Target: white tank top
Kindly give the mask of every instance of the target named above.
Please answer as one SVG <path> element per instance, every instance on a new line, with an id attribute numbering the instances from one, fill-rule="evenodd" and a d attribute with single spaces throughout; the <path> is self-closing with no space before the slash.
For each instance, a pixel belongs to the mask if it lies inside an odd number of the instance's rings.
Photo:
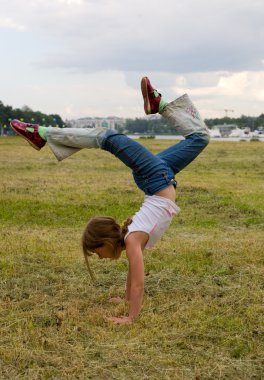
<path id="1" fill-rule="evenodd" d="M 128 227 L 128 231 L 124 238 L 125 241 L 129 234 L 133 232 L 140 231 L 146 232 L 149 236 L 149 239 L 147 243 L 145 248 L 149 249 L 153 247 L 167 229 L 169 226 L 174 215 L 178 214 L 180 212 L 180 208 L 172 201 L 166 198 L 159 196 L 155 195 L 151 196 L 145 195 L 144 201 L 140 209 L 132 218 L 132 223 Z"/>

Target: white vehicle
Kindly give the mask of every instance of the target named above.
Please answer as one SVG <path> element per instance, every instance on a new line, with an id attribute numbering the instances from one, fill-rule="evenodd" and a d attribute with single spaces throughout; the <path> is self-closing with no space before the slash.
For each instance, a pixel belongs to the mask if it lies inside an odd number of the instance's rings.
<path id="1" fill-rule="evenodd" d="M 251 137 L 252 133 L 247 130 L 243 130 L 239 128 L 236 128 L 232 130 L 229 136 L 230 138 L 234 137 L 232 138 L 247 138 Z"/>
<path id="2" fill-rule="evenodd" d="M 214 138 L 218 138 L 222 137 L 219 129 L 218 128 L 214 128 L 210 130 L 209 131 L 210 137 Z"/>

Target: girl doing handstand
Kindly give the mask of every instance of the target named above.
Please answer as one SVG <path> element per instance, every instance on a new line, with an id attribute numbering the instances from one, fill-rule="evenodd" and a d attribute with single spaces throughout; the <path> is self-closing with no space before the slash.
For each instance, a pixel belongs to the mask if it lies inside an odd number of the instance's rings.
<path id="1" fill-rule="evenodd" d="M 113 154 L 132 170 L 135 183 L 145 194 L 144 201 L 139 211 L 121 226 L 111 217 L 95 217 L 89 221 L 84 231 L 82 241 L 84 256 L 91 275 L 88 257 L 95 252 L 101 259 L 118 259 L 125 249 L 129 264 L 126 286 L 126 299 L 129 303 L 129 312 L 127 316 L 111 317 L 110 320 L 118 324 L 125 324 L 130 323 L 138 317 L 142 306 L 144 287 L 144 271 L 143 252 L 145 248 L 152 248 L 169 226 L 174 215 L 181 211 L 175 203 L 176 185 L 175 175 L 195 159 L 207 145 L 209 141 L 209 135 L 205 125 L 195 107 L 186 94 L 170 103 L 166 103 L 158 92 L 152 86 L 148 78 L 144 77 L 141 81 L 141 87 L 144 103 L 145 114 L 154 114 L 159 112 L 168 122 L 174 126 L 177 133 L 183 135 L 185 139 L 156 155 L 152 153 L 142 145 L 126 136 L 115 131 L 102 128 L 95 128 L 91 130 L 76 128 L 47 128 L 14 120 L 10 123 L 13 130 L 29 142 L 34 148 L 39 150 L 45 145 L 46 141 L 56 157 L 60 161 L 83 148 L 100 148 Z"/>

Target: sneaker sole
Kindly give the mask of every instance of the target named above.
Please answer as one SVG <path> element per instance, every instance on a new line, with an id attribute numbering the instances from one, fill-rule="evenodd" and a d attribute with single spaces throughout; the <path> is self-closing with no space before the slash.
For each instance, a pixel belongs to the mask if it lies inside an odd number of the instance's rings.
<path id="1" fill-rule="evenodd" d="M 13 131 L 24 139 L 35 149 L 39 151 L 39 150 L 42 149 L 37 146 L 30 140 L 25 136 L 16 130 L 15 127 L 14 128 L 10 122 L 10 125 Z"/>
<path id="2" fill-rule="evenodd" d="M 149 99 L 148 94 L 147 79 L 145 76 L 141 81 L 141 89 L 144 102 L 144 110 L 147 115 L 151 114 L 151 108 Z"/>

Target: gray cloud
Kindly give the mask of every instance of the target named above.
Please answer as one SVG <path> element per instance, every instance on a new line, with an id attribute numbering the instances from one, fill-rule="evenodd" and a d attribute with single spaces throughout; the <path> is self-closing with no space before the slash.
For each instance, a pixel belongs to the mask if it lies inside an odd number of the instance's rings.
<path id="1" fill-rule="evenodd" d="M 155 0 L 143 2 L 138 0 L 130 1 L 106 0 L 102 1 L 36 0 L 27 3 L 11 0 L 7 9 L 18 9 L 12 15 L 14 22 L 41 37 L 45 37 L 52 47 L 44 56 L 36 57 L 35 64 L 44 67 L 63 68 L 90 72 L 104 70 L 138 71 L 142 70 L 176 72 L 182 73 L 224 70 L 234 71 L 245 70 L 261 70 L 263 66 L 262 61 L 264 57 L 262 42 L 264 38 L 263 18 L 264 14 L 264 3 L 257 0 L 232 0 L 202 0 L 198 2 L 191 0 L 166 0 L 162 2 Z"/>
<path id="2" fill-rule="evenodd" d="M 170 99 L 186 91 L 193 97 L 204 115 L 212 114 L 214 108 L 221 109 L 232 106 L 240 113 L 253 112 L 257 114 L 262 112 L 264 76 L 264 51 L 262 42 L 264 38 L 264 4 L 262 0 L 201 0 L 197 3 L 193 0 L 121 0 L 17 0 L 1 0 L 0 26 L 3 40 L 2 55 L 10 59 L 2 61 L 1 80 L 2 92 L 10 103 L 14 102 L 31 105 L 41 109 L 45 106 L 50 110 L 76 116 L 92 114 L 142 115 L 142 108 L 138 79 L 142 75 L 153 75 L 156 85 Z"/>

